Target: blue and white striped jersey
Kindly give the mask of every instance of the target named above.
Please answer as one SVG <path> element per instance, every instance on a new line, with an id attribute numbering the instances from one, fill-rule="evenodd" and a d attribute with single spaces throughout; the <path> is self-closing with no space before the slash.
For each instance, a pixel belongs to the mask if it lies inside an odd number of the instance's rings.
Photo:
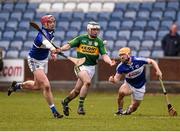
<path id="1" fill-rule="evenodd" d="M 39 32 L 35 39 L 34 38 L 34 42 L 33 46 L 30 51 L 29 54 L 30 57 L 38 60 L 43 60 L 47 58 L 49 54 L 49 49 L 42 48 L 38 48 L 42 45 L 43 40 L 47 39 Z M 49 32 L 49 31 L 44 28 L 42 28 L 42 30 L 45 34 L 49 40 L 51 42 L 54 38 L 54 31 Z"/>
<path id="2" fill-rule="evenodd" d="M 117 73 L 121 74 L 125 74 L 125 78 L 128 83 L 134 87 L 138 89 L 140 88 L 146 83 L 145 72 L 144 68 L 145 64 L 148 64 L 147 58 L 137 57 L 131 56 L 131 64 L 127 64 L 121 63 L 117 66 L 116 71 Z"/>

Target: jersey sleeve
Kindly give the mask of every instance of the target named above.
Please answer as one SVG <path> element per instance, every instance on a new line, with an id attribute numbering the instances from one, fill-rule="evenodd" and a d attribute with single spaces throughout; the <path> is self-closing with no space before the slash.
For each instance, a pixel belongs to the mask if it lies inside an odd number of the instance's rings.
<path id="1" fill-rule="evenodd" d="M 37 47 L 40 47 L 42 45 L 43 37 L 41 33 L 38 33 L 37 37 L 35 38 L 34 43 Z"/>
<path id="2" fill-rule="evenodd" d="M 105 46 L 102 40 L 100 41 L 99 42 L 99 50 L 101 55 L 107 54 L 107 51 Z"/>
<path id="3" fill-rule="evenodd" d="M 68 42 L 68 45 L 69 43 L 71 47 L 78 47 L 80 44 L 80 37 L 78 37 L 80 36 L 76 37 Z"/>
<path id="4" fill-rule="evenodd" d="M 122 63 L 121 63 L 117 66 L 116 71 L 116 73 L 121 74 L 125 73 L 125 71 L 123 69 Z"/>

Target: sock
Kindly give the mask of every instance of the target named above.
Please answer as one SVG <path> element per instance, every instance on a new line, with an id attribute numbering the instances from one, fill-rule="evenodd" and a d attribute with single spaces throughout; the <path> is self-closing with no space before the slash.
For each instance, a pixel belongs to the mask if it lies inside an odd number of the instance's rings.
<path id="1" fill-rule="evenodd" d="M 57 111 L 54 104 L 53 104 L 49 106 L 52 112 L 53 113 L 57 112 Z"/>
<path id="2" fill-rule="evenodd" d="M 80 97 L 79 100 L 79 107 L 83 107 L 84 103 L 85 97 Z"/>
<path id="3" fill-rule="evenodd" d="M 69 97 L 67 97 L 63 100 L 65 104 L 67 104 L 71 101 Z"/>
<path id="4" fill-rule="evenodd" d="M 23 83 L 17 83 L 15 86 L 16 90 L 22 89 L 22 88 L 21 84 Z"/>
<path id="5" fill-rule="evenodd" d="M 119 112 L 123 112 L 123 108 L 119 107 L 118 110 Z"/>

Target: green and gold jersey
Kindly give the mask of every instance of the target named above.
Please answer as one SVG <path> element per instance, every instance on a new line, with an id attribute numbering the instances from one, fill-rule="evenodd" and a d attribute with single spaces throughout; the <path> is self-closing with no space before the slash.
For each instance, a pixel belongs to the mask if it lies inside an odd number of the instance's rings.
<path id="1" fill-rule="evenodd" d="M 76 47 L 77 53 L 77 58 L 81 58 L 86 57 L 86 61 L 85 61 L 84 65 L 96 65 L 97 63 L 98 57 L 99 59 L 99 54 L 103 55 L 107 53 L 106 50 L 105 46 L 104 45 L 103 40 L 98 37 L 93 39 L 91 38 L 86 34 L 82 35 L 81 35 L 68 42 L 70 44 L 71 48 L 74 47 Z"/>

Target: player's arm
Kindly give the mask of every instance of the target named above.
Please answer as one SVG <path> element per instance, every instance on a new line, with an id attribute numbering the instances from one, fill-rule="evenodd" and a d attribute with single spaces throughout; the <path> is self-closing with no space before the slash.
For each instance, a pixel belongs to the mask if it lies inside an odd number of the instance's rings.
<path id="1" fill-rule="evenodd" d="M 109 82 L 114 83 L 118 83 L 120 80 L 122 76 L 122 74 L 116 73 L 114 77 L 113 75 L 109 77 Z"/>
<path id="2" fill-rule="evenodd" d="M 102 59 L 111 66 L 114 66 L 116 64 L 115 60 L 111 60 L 109 56 L 107 54 L 103 54 L 105 55 L 102 55 Z"/>
<path id="3" fill-rule="evenodd" d="M 156 61 L 152 59 L 148 58 L 147 61 L 148 59 L 148 64 L 152 64 L 153 67 L 156 71 L 156 75 L 160 77 L 161 79 L 162 77 L 162 73 Z"/>

